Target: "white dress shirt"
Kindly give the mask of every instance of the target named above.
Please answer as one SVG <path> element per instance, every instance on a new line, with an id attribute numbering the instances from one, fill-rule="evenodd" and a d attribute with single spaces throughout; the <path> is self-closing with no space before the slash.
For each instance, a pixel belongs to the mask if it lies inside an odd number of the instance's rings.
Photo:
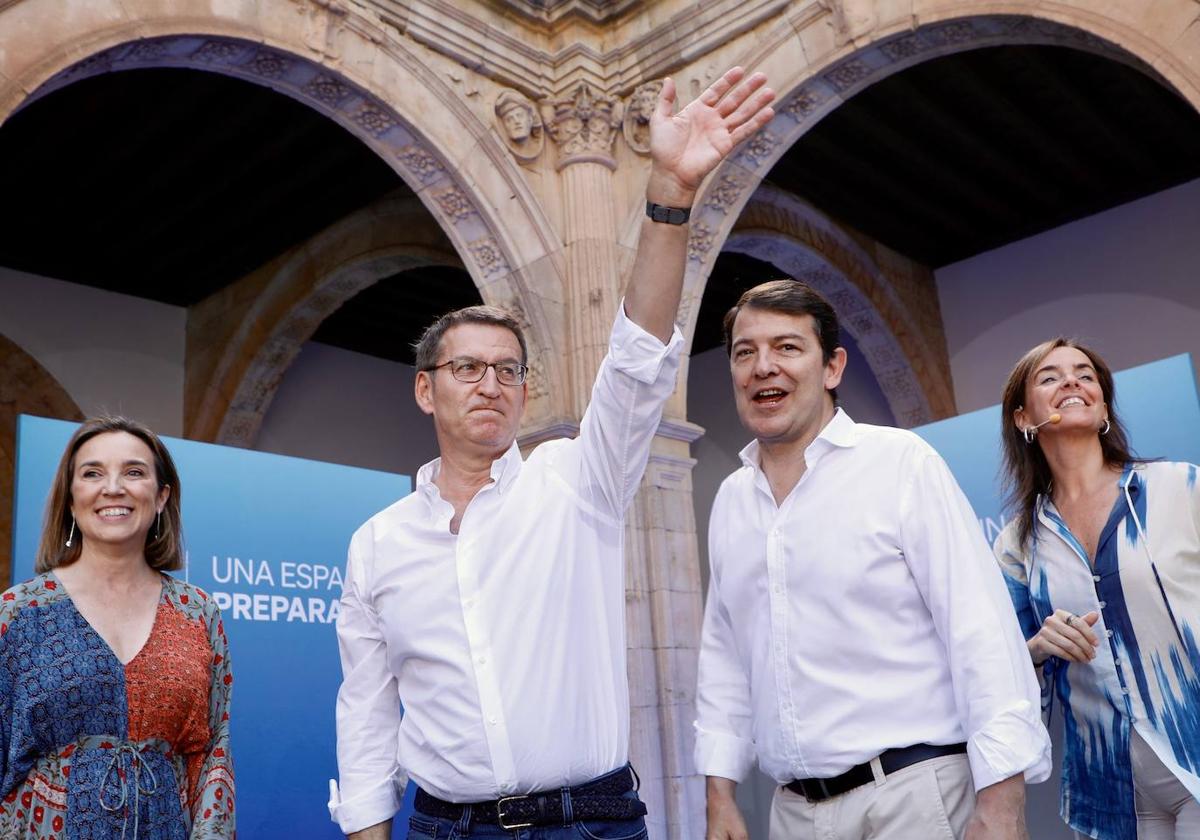
<path id="1" fill-rule="evenodd" d="M 578 784 L 626 764 L 629 734 L 622 519 L 639 486 L 664 402 L 674 388 L 682 340 L 677 329 L 668 346 L 627 319 L 621 308 L 577 439 L 544 442 L 524 462 L 515 443 L 492 467 L 492 480 L 467 505 L 457 536 L 449 530 L 454 510 L 434 485 L 440 461 L 427 463 L 418 473 L 415 492 L 370 519 L 352 537 L 337 628 L 344 677 L 336 710 L 340 793 L 334 785 L 329 809 L 347 834 L 393 817 L 409 777 L 434 796 L 453 801 L 472 802 Z"/>
<path id="2" fill-rule="evenodd" d="M 965 742 L 976 789 L 1023 772 L 1030 782 L 1049 776 L 1051 744 L 1040 718 L 1039 686 L 1004 585 L 972 509 L 942 459 L 922 439 L 905 430 L 856 424 L 840 409 L 805 452 L 807 470 L 781 505 L 776 505 L 754 441 L 741 452 L 744 466 L 726 479 L 717 494 L 710 522 L 710 579 L 700 657 L 696 758 L 699 773 L 742 781 L 757 756 L 761 770 L 782 784 L 797 778 L 830 778 L 895 747 Z"/>

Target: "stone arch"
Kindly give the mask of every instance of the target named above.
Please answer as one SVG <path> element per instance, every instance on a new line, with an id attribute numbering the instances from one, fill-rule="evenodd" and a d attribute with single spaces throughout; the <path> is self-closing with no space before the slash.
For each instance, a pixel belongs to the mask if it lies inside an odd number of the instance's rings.
<path id="1" fill-rule="evenodd" d="M 66 420 L 81 421 L 83 416 L 78 406 L 58 381 L 37 360 L 8 338 L 0 334 L 0 582 L 5 589 L 11 580 L 12 519 L 14 498 L 16 457 L 16 419 L 19 414 L 28 414 Z"/>
<path id="2" fill-rule="evenodd" d="M 895 292 L 894 287 L 879 265 L 852 237 L 823 214 L 794 195 L 763 184 L 744 208 L 725 243 L 725 250 L 737 251 L 769 262 L 791 276 L 808 281 L 831 301 L 844 328 L 851 334 L 865 356 L 898 423 L 908 427 L 955 414 L 944 337 L 928 335 Z"/>
<path id="3" fill-rule="evenodd" d="M 185 387 L 186 436 L 240 447 L 253 445 L 265 413 L 288 367 L 322 321 L 350 298 L 381 279 L 411 268 L 433 265 L 462 266 L 457 252 L 419 202 L 409 196 L 388 197 L 354 213 L 190 309 L 188 318 Z"/>
<path id="4" fill-rule="evenodd" d="M 743 61 L 748 65 L 765 68 L 776 80 L 780 94 L 775 118 L 714 172 L 698 196 L 693 211 L 682 319 L 687 335 L 692 334 L 706 280 L 723 245 L 736 226 L 740 214 L 776 161 L 817 122 L 859 91 L 903 69 L 936 57 L 989 46 L 1042 44 L 1064 46 L 1092 52 L 1138 69 L 1180 94 L 1195 107 L 1200 108 L 1200 71 L 1177 40 L 1199 15 L 1166 16 L 1170 25 L 1140 26 L 1140 17 L 1154 14 L 1137 3 L 1138 12 L 1107 6 L 1108 15 L 1061 3 L 1054 12 L 1033 0 L 998 4 L 979 0 L 955 0 L 939 5 L 934 13 L 879 9 L 893 5 L 863 0 L 832 0 L 821 7 L 831 9 L 824 31 L 805 19 L 811 38 L 802 38 L 803 50 L 794 41 L 797 22 L 789 18 L 761 38 L 757 50 Z"/>
<path id="5" fill-rule="evenodd" d="M 55 45 L 44 55 L 13 49 L 0 52 L 0 122 L 19 108 L 55 90 L 92 75 L 134 68 L 182 67 L 219 73 L 268 87 L 305 104 L 340 124 L 388 163 L 414 192 L 444 232 L 486 302 L 511 308 L 528 328 L 528 339 L 553 381 L 563 380 L 562 361 L 553 351 L 553 325 L 561 321 L 561 272 L 553 257 L 561 243 L 532 191 L 503 143 L 467 102 L 366 7 L 337 0 L 315 4 L 278 0 L 208 9 L 199 18 L 171 0 L 150 0 L 133 12 L 114 0 L 89 1 L 78 15 L 62 15 L 63 0 L 23 0 L 0 11 L 0 27 L 15 31 L 36 21 L 40 43 Z M 568 411 L 548 404 L 559 398 L 548 388 L 530 402 L 527 425 Z M 203 424 L 207 440 L 226 434 L 208 418 Z M 225 402 L 234 397 L 227 382 L 214 397 Z M 388 100 L 387 91 L 406 90 L 403 101 Z M 240 439 L 230 422 L 229 441 Z"/>

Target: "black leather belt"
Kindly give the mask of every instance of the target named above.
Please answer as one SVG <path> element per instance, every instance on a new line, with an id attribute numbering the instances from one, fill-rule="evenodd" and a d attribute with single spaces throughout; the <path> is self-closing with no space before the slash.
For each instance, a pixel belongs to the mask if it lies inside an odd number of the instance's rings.
<path id="1" fill-rule="evenodd" d="M 870 762 L 858 765 L 835 777 L 824 779 L 798 779 L 784 785 L 790 790 L 805 797 L 811 802 L 818 802 L 841 794 L 874 781 L 874 776 Z M 966 743 L 946 745 L 917 744 L 909 747 L 885 750 L 879 757 L 882 770 L 886 775 L 917 763 L 944 756 L 967 753 Z"/>
<path id="2" fill-rule="evenodd" d="M 417 811 L 427 816 L 453 820 L 461 819 L 465 810 L 471 807 L 470 821 L 486 824 L 495 824 L 507 830 L 545 825 L 565 825 L 578 820 L 629 820 L 647 815 L 646 807 L 639 799 L 623 795 L 635 789 L 633 769 L 627 766 L 571 788 L 504 797 L 496 800 L 472 803 L 454 803 L 434 797 L 418 787 L 414 804 Z"/>

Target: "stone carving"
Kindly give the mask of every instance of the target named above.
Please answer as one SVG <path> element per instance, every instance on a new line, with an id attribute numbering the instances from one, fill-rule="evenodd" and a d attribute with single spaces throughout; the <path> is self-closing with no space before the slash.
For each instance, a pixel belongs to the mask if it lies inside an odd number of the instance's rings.
<path id="1" fill-rule="evenodd" d="M 547 119 L 550 134 L 559 149 L 558 170 L 578 162 L 597 162 L 615 170 L 615 163 L 611 151 L 616 129 L 620 123 L 619 102 L 604 96 L 586 82 L 580 82 L 570 97 L 552 101 Z"/>
<path id="2" fill-rule="evenodd" d="M 753 136 L 743 148 L 740 154 L 743 159 L 748 161 L 755 167 L 759 166 L 772 155 L 780 140 L 764 128 Z"/>
<path id="3" fill-rule="evenodd" d="M 461 189 L 456 184 L 444 189 L 433 193 L 431 197 L 445 216 L 457 222 L 461 221 L 475 213 L 475 208 Z"/>
<path id="4" fill-rule="evenodd" d="M 351 88 L 334 77 L 326 74 L 318 74 L 303 87 L 303 92 L 329 106 L 335 106 L 353 92 Z"/>
<path id="5" fill-rule="evenodd" d="M 136 43 L 129 51 L 126 58 L 138 62 L 147 62 L 159 60 L 166 56 L 167 50 L 167 44 L 160 40 L 149 40 Z"/>
<path id="6" fill-rule="evenodd" d="M 292 61 L 281 54 L 264 50 L 257 53 L 249 65 L 250 69 L 259 76 L 269 79 L 279 79 L 291 68 Z"/>
<path id="7" fill-rule="evenodd" d="M 513 155 L 522 161 L 532 161 L 540 155 L 544 146 L 543 123 L 537 109 L 531 101 L 521 94 L 511 90 L 505 90 L 498 96 L 494 110 L 502 136 Z"/>
<path id="8" fill-rule="evenodd" d="M 238 43 L 218 40 L 208 40 L 200 47 L 193 56 L 194 60 L 208 64 L 226 65 L 232 63 L 244 51 L 244 46 Z"/>
<path id="9" fill-rule="evenodd" d="M 745 192 L 745 185 L 742 177 L 732 173 L 722 175 L 716 186 L 711 188 L 703 205 L 721 213 L 725 215 L 736 200 Z"/>
<path id="10" fill-rule="evenodd" d="M 445 170 L 437 159 L 425 149 L 416 145 L 410 145 L 400 149 L 397 156 L 406 169 L 418 180 L 424 184 L 428 184 L 444 174 Z"/>
<path id="11" fill-rule="evenodd" d="M 840 63 L 824 75 L 825 79 L 839 91 L 844 91 L 856 84 L 868 78 L 871 74 L 871 69 L 862 61 L 856 58 L 851 58 Z"/>
<path id="12" fill-rule="evenodd" d="M 468 249 L 482 275 L 487 279 L 508 272 L 507 262 L 494 237 L 488 236 L 468 243 Z"/>
<path id="13" fill-rule="evenodd" d="M 835 32 L 835 44 L 841 46 L 871 32 L 877 24 L 877 16 L 875 10 L 876 0 L 821 0 L 821 5 L 832 13 Z"/>
<path id="14" fill-rule="evenodd" d="M 715 233 L 704 222 L 692 223 L 687 246 L 689 262 L 702 262 L 713 247 Z"/>
<path id="15" fill-rule="evenodd" d="M 631 95 L 623 120 L 623 133 L 626 141 L 633 150 L 641 154 L 648 154 L 650 150 L 649 138 L 650 130 L 650 121 L 664 83 L 660 80 L 646 83 L 638 86 Z"/>
<path id="16" fill-rule="evenodd" d="M 396 118 L 387 110 L 377 105 L 370 103 L 364 103 L 354 116 L 355 122 L 376 137 L 380 137 L 398 123 Z"/>
<path id="17" fill-rule="evenodd" d="M 800 122 L 828 100 L 828 96 L 816 90 L 807 87 L 803 87 L 781 105 L 780 110 Z"/>

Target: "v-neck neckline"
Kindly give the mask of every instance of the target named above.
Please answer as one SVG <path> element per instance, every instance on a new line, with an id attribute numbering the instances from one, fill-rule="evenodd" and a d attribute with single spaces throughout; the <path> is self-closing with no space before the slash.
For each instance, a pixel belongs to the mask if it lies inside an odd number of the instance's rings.
<path id="1" fill-rule="evenodd" d="M 154 615 L 149 632 L 138 649 L 128 661 L 122 661 L 111 644 L 96 628 L 82 612 L 79 608 L 65 583 L 51 570 L 47 573 L 62 590 L 72 609 L 90 632 L 98 638 L 108 652 L 120 665 L 122 669 L 126 668 L 139 658 L 146 649 L 153 638 L 157 629 L 159 613 L 167 588 L 167 580 L 165 575 L 159 572 L 160 584 L 159 595 L 155 602 Z"/>

